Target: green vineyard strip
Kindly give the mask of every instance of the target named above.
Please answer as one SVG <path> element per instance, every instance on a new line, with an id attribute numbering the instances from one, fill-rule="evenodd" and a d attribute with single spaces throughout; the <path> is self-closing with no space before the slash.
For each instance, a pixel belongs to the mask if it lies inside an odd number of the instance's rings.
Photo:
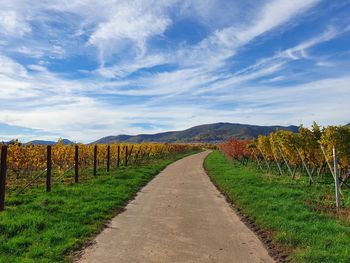
<path id="1" fill-rule="evenodd" d="M 234 202 L 236 207 L 240 209 L 260 227 L 271 233 L 274 244 L 287 250 L 291 251 L 289 258 L 292 262 L 350 262 L 350 225 L 331 216 L 311 208 L 310 204 L 322 196 L 331 195 L 334 188 L 330 185 L 315 185 L 311 187 L 307 186 L 306 178 L 294 181 L 288 176 L 279 176 L 263 174 L 251 165 L 246 168 L 237 162 L 230 162 L 220 151 L 215 151 L 207 157 L 204 164 L 209 175 L 222 191 L 226 193 Z"/>
<path id="2" fill-rule="evenodd" d="M 131 167 L 112 170 L 108 175 L 103 168 L 99 172 L 100 176 L 93 178 L 86 182 L 80 184 L 64 185 L 54 185 L 51 193 L 46 193 L 44 187 L 33 189 L 26 193 L 17 197 L 10 197 L 6 203 L 6 210 L 0 213 L 0 262 L 57 262 L 70 261 L 72 252 L 80 248 L 102 229 L 105 223 L 124 207 L 129 200 L 148 182 L 158 173 L 173 161 L 186 155 L 179 154 L 167 159 L 154 161 L 139 167 Z"/>

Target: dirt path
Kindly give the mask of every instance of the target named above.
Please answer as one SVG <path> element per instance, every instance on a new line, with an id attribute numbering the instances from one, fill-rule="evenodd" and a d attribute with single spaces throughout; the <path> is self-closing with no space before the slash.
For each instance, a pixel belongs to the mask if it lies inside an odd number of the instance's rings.
<path id="1" fill-rule="evenodd" d="M 134 200 L 126 207 L 126 211 L 114 218 L 106 229 L 96 237 L 96 244 L 86 249 L 78 262 L 94 262 L 98 263 L 125 262 L 182 262 L 234 262 L 239 263 L 274 262 L 256 236 L 242 223 L 210 181 L 202 167 L 203 160 L 209 152 L 204 152 L 178 161 L 170 165 L 143 189 Z"/>

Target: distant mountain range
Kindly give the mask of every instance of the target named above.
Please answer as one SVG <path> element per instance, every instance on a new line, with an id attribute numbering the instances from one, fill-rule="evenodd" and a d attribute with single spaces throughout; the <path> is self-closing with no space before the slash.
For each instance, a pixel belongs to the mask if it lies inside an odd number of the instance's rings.
<path id="1" fill-rule="evenodd" d="M 212 124 L 209 124 L 197 126 L 181 131 L 173 131 L 154 134 L 127 135 L 109 136 L 99 139 L 93 143 L 102 144 L 121 142 L 138 143 L 143 142 L 164 142 L 171 143 L 178 142 L 176 143 L 185 142 L 201 142 L 212 143 L 221 142 L 231 138 L 240 139 L 251 139 L 256 138 L 260 135 L 267 135 L 279 129 L 282 130 L 286 130 L 294 132 L 298 131 L 298 126 L 262 126 L 231 123 L 216 123 Z"/>
<path id="2" fill-rule="evenodd" d="M 277 130 L 285 130 L 294 132 L 298 132 L 298 126 L 263 126 L 243 124 L 233 123 L 223 123 L 218 123 L 208 124 L 196 126 L 182 131 L 172 131 L 153 134 L 126 135 L 108 136 L 91 143 L 92 144 L 104 144 L 122 142 L 134 143 L 147 142 L 181 143 L 216 143 L 231 139 L 252 139 L 256 138 L 260 135 L 267 135 Z M 34 140 L 24 144 L 43 145 L 54 145 L 58 142 L 42 140 Z M 67 145 L 74 144 L 74 142 L 67 139 L 63 139 L 63 144 Z M 5 142 L 5 144 L 11 144 L 16 142 L 16 139 L 9 142 Z M 350 123 L 346 125 L 350 127 Z"/>
<path id="3" fill-rule="evenodd" d="M 58 143 L 53 141 L 38 140 L 35 140 L 31 141 L 25 144 L 41 145 L 54 145 Z M 66 145 L 70 145 L 75 143 L 67 139 L 62 139 L 63 144 Z"/>

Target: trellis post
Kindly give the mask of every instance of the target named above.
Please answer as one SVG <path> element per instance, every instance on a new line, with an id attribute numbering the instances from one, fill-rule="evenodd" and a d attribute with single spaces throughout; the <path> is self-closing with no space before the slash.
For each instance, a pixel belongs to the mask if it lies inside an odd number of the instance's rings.
<path id="1" fill-rule="evenodd" d="M 78 183 L 79 179 L 79 149 L 78 145 L 75 145 L 75 160 L 74 164 L 75 170 L 75 183 Z"/>
<path id="2" fill-rule="evenodd" d="M 312 182 L 313 184 L 313 180 L 312 175 L 309 170 L 305 161 L 301 154 L 300 150 L 299 149 L 295 147 L 297 151 L 298 155 L 301 160 L 304 167 L 309 177 L 309 184 L 310 186 Z"/>
<path id="3" fill-rule="evenodd" d="M 292 177 L 292 179 L 296 179 L 294 178 L 294 174 L 292 170 L 291 169 L 290 165 L 289 165 L 287 160 L 282 150 L 278 144 L 277 146 L 282 157 Z"/>
<path id="4" fill-rule="evenodd" d="M 7 145 L 2 145 L 1 150 L 0 177 L 0 211 L 3 211 L 5 207 L 5 199 L 6 181 L 7 163 Z"/>
<path id="5" fill-rule="evenodd" d="M 94 148 L 94 158 L 93 162 L 94 160 L 93 165 L 93 175 L 96 176 L 97 176 L 97 152 L 98 154 L 97 149 L 97 145 L 95 145 Z"/>
<path id="6" fill-rule="evenodd" d="M 110 170 L 110 145 L 108 145 L 107 148 L 107 172 L 111 171 Z"/>
<path id="7" fill-rule="evenodd" d="M 47 147 L 47 160 L 46 177 L 46 192 L 50 192 L 51 190 L 51 186 L 52 168 L 52 147 L 53 146 L 49 145 Z"/>
<path id="8" fill-rule="evenodd" d="M 340 193 L 339 177 L 338 168 L 338 164 L 337 151 L 335 145 L 333 148 L 333 152 L 334 170 L 335 188 L 336 203 L 336 207 L 339 208 L 341 206 Z"/>
<path id="9" fill-rule="evenodd" d="M 120 145 L 118 145 L 117 150 L 117 166 L 119 169 L 120 163 Z"/>
<path id="10" fill-rule="evenodd" d="M 129 165 L 128 164 L 128 147 L 126 144 L 125 149 L 125 166 Z"/>

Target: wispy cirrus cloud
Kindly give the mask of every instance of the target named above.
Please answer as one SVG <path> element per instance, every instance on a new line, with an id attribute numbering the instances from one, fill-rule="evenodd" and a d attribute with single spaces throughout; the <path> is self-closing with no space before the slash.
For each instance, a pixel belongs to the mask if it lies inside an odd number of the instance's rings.
<path id="1" fill-rule="evenodd" d="M 66 137 L 79 141 L 89 141 L 105 135 L 125 133 L 155 132 L 178 129 L 209 122 L 228 121 L 258 124 L 297 124 L 301 122 L 308 124 L 315 120 L 323 124 L 348 122 L 343 103 L 350 99 L 350 92 L 347 86 L 349 76 L 345 69 L 349 55 L 347 41 L 350 21 L 345 18 L 339 22 L 334 19 L 335 15 L 343 17 L 350 8 L 349 4 L 327 6 L 326 2 L 317 0 L 223 1 L 206 0 L 164 1 L 146 0 L 135 2 L 121 0 L 93 1 L 89 0 L 59 1 L 36 1 L 2 0 L 0 14 L 0 88 L 2 103 L 0 107 L 0 134 L 10 136 L 8 125 L 36 130 L 33 135 L 47 138 Z M 30 135 L 16 130 L 11 133 L 24 140 L 33 139 Z"/>

